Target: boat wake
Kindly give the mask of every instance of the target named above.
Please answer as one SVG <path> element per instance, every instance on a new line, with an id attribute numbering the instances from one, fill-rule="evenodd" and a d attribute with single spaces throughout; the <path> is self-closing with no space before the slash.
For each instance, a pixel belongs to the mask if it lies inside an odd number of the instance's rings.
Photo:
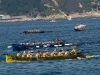
<path id="1" fill-rule="evenodd" d="M 77 46 L 86 45 L 91 45 L 96 44 L 100 44 L 100 41 L 95 41 L 97 42 L 81 42 L 76 44 Z"/>
<path id="2" fill-rule="evenodd" d="M 93 55 L 89 57 L 94 58 L 100 57 L 100 55 Z"/>

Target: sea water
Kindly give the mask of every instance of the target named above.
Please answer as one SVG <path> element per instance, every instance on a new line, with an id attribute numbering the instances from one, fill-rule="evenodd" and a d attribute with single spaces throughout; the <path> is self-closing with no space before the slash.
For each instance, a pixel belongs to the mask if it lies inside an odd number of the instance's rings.
<path id="1" fill-rule="evenodd" d="M 6 63 L 5 60 L 5 53 L 11 54 L 15 54 L 18 52 L 13 52 L 11 47 L 10 49 L 10 47 L 12 43 L 19 43 L 23 41 L 28 42 L 28 41 L 32 42 L 35 41 L 37 42 L 42 41 L 40 42 L 54 39 L 55 41 L 56 37 L 58 37 L 62 40 L 63 40 L 67 43 L 75 43 L 77 48 L 77 52 L 79 50 L 83 50 L 85 51 L 85 55 L 96 56 L 96 55 L 99 56 L 100 54 L 100 18 L 76 18 L 78 19 L 66 20 L 68 19 L 62 20 L 56 20 L 56 22 L 50 22 L 49 20 L 45 21 L 39 21 L 21 22 L 16 22 L 0 23 L 0 75 L 99 75 L 100 73 L 100 57 L 97 57 L 89 59 L 83 58 L 85 59 L 80 60 L 76 59 L 77 60 L 56 60 L 42 61 L 30 62 L 12 63 Z M 46 31 L 53 31 L 51 32 L 35 34 L 24 34 L 23 31 L 28 30 L 40 29 L 41 28 Z M 86 25 L 86 27 L 84 31 L 74 31 L 74 28 L 77 23 L 82 23 Z M 63 48 L 65 50 L 67 49 L 71 50 L 71 46 L 67 46 L 65 47 L 56 47 L 55 49 L 58 51 Z M 46 50 L 51 51 L 55 48 L 45 48 L 39 50 Z M 38 49 L 35 49 L 32 51 L 37 52 Z"/>

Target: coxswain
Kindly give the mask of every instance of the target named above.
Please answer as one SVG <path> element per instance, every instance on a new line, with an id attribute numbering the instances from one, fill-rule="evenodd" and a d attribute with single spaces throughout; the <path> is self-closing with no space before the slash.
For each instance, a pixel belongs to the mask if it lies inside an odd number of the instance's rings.
<path id="1" fill-rule="evenodd" d="M 39 49 L 37 53 L 36 52 L 36 57 L 41 57 L 42 55 L 42 54 Z"/>
<path id="2" fill-rule="evenodd" d="M 75 44 L 72 44 L 72 49 L 71 53 L 74 54 L 76 54 L 76 48 Z"/>
<path id="3" fill-rule="evenodd" d="M 26 57 L 26 55 L 27 55 L 25 51 L 24 51 L 22 55 L 22 57 Z"/>
<path id="4" fill-rule="evenodd" d="M 60 44 L 60 38 L 58 36 L 56 39 L 56 43 L 59 44 Z"/>
<path id="5" fill-rule="evenodd" d="M 20 51 L 18 51 L 17 56 L 19 57 L 21 55 Z"/>

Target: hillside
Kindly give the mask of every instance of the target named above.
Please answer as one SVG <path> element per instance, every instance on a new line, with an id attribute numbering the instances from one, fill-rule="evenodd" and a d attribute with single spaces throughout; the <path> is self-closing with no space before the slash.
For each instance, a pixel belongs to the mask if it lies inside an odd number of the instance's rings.
<path id="1" fill-rule="evenodd" d="M 0 14 L 7 14 L 13 16 L 21 15 L 25 15 L 33 17 L 36 17 L 37 15 L 46 16 L 57 13 L 61 13 L 61 11 L 68 15 L 72 13 L 78 12 L 80 13 L 88 11 L 92 11 L 93 10 L 97 11 L 97 9 L 100 10 L 100 0 L 0 0 Z"/>

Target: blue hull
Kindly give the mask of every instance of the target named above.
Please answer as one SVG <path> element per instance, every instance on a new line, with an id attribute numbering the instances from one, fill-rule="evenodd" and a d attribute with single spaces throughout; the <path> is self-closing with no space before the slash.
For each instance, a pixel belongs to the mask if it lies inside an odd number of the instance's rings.
<path id="1" fill-rule="evenodd" d="M 36 49 L 41 48 L 54 47 L 61 47 L 66 46 L 64 44 L 56 45 L 53 44 L 49 45 L 51 44 L 45 45 L 35 45 L 37 46 L 29 45 L 24 45 L 16 44 L 12 44 L 13 51 L 17 51 L 28 50 L 32 50 L 38 48 Z"/>

